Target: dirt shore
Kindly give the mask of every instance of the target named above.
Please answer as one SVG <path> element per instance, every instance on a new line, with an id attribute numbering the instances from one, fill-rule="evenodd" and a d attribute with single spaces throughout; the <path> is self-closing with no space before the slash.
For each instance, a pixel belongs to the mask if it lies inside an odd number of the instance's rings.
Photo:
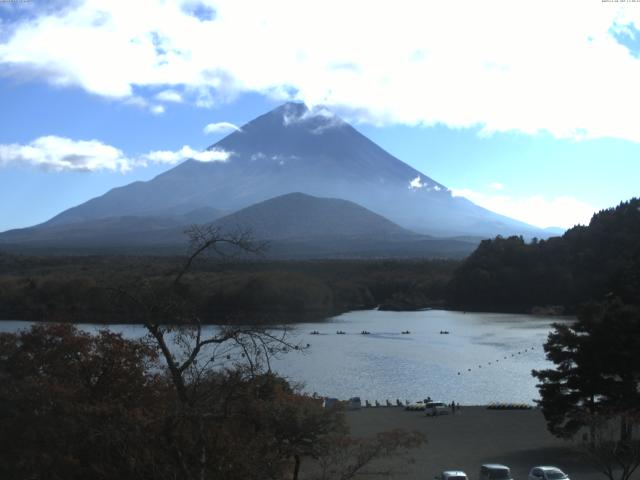
<path id="1" fill-rule="evenodd" d="M 484 407 L 464 407 L 455 415 L 442 415 L 434 418 L 425 416 L 423 412 L 410 412 L 398 407 L 379 407 L 347 412 L 347 418 L 354 436 L 368 436 L 381 431 L 401 428 L 420 431 L 427 436 L 427 444 L 411 453 L 416 462 L 389 460 L 379 461 L 367 468 L 362 478 L 381 478 L 433 480 L 433 476 L 446 469 L 465 470 L 470 480 L 478 480 L 479 466 L 484 463 L 501 463 L 510 467 L 515 480 L 526 480 L 531 468 L 538 465 L 554 465 L 565 471 L 572 480 L 588 480 L 605 479 L 572 448 L 573 444 L 556 438 L 548 433 L 542 413 L 538 410 L 488 410 Z M 637 472 L 633 479 L 640 479 Z"/>

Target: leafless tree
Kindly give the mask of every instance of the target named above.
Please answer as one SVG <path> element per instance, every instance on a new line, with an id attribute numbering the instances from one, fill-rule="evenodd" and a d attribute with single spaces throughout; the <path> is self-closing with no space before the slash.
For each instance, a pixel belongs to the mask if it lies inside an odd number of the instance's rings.
<path id="1" fill-rule="evenodd" d="M 628 480 L 640 466 L 640 416 L 639 412 L 626 411 L 606 414 L 602 413 L 590 416 L 588 420 L 589 435 L 585 434 L 584 440 L 580 446 L 580 450 L 586 459 L 592 464 L 610 480 Z"/>
<path id="2" fill-rule="evenodd" d="M 266 244 L 254 242 L 249 232 L 239 230 L 230 234 L 212 226 L 195 226 L 187 231 L 190 239 L 190 251 L 182 267 L 177 270 L 169 285 L 157 286 L 145 281 L 117 289 L 118 298 L 134 307 L 140 321 L 148 331 L 148 340 L 163 360 L 176 398 L 175 409 L 166 415 L 165 439 L 183 478 L 190 480 L 204 480 L 212 475 L 210 468 L 211 426 L 230 415 L 227 406 L 232 403 L 219 396 L 232 398 L 235 392 L 244 396 L 242 377 L 246 374 L 251 378 L 271 370 L 271 359 L 287 352 L 305 350 L 303 346 L 289 340 L 286 329 L 269 329 L 253 326 L 204 326 L 185 292 L 183 281 L 199 258 L 211 252 L 217 256 L 226 258 L 241 254 L 261 254 Z M 370 439 L 354 439 L 348 436 L 340 412 L 332 412 L 319 407 L 317 400 L 301 395 L 286 395 L 277 402 L 271 402 L 269 409 L 259 421 L 268 426 L 276 456 L 294 459 L 293 478 L 298 479 L 302 457 L 314 458 L 319 468 L 321 480 L 334 479 L 346 480 L 352 478 L 374 459 L 397 454 L 420 445 L 425 440 L 418 432 L 388 431 Z M 221 389 L 216 386 L 214 373 L 226 370 L 232 380 Z M 235 375 L 239 380 L 234 388 Z M 263 472 L 264 479 L 270 477 Z"/>
<path id="3" fill-rule="evenodd" d="M 182 292 L 181 281 L 192 268 L 198 258 L 212 252 L 219 257 L 228 257 L 240 254 L 262 254 L 266 245 L 254 241 L 249 231 L 224 232 L 217 227 L 194 225 L 186 232 L 190 241 L 190 251 L 183 265 L 177 272 L 169 288 L 160 289 L 145 280 L 134 286 L 120 287 L 115 291 L 119 299 L 133 306 L 148 333 L 148 340 L 159 352 L 168 372 L 177 400 L 175 413 L 167 417 L 166 437 L 186 479 L 203 480 L 207 477 L 208 454 L 206 433 L 207 423 L 216 419 L 201 382 L 213 370 L 232 366 L 245 368 L 251 375 L 270 370 L 270 359 L 291 350 L 302 350 L 302 346 L 289 342 L 286 329 L 273 331 L 253 326 L 203 326 L 198 314 Z M 188 454 L 176 435 L 177 427 L 186 422 L 191 425 L 190 431 L 196 432 L 195 438 L 186 442 L 189 450 L 198 452 L 196 465 L 193 465 L 193 456 Z M 188 455 L 192 461 L 186 461 Z"/>

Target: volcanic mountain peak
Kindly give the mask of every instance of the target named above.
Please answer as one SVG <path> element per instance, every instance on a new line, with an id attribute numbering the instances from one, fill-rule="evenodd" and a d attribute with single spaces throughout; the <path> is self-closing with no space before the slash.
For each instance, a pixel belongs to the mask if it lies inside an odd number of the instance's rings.
<path id="1" fill-rule="evenodd" d="M 311 109 L 300 103 L 287 103 L 253 120 L 209 148 L 231 152 L 230 168 L 246 169 L 249 176 L 259 173 L 277 176 L 281 185 L 291 182 L 286 188 L 275 191 L 261 199 L 296 190 L 301 190 L 311 194 L 343 198 L 344 186 L 336 189 L 336 185 L 350 183 L 350 188 L 362 184 L 367 184 L 370 191 L 380 187 L 386 188 L 391 185 L 405 189 L 423 188 L 435 192 L 446 192 L 446 188 L 383 150 L 326 107 L 318 106 Z M 184 168 L 204 172 L 220 169 L 220 164 L 196 165 L 196 161 L 188 161 Z"/>
<path id="2" fill-rule="evenodd" d="M 232 212 L 283 194 L 299 192 L 319 197 L 349 200 L 385 217 L 403 227 L 416 232 L 440 236 L 454 236 L 459 235 L 486 236 L 518 234 L 545 237 L 544 232 L 531 226 L 486 210 L 465 199 L 452 196 L 449 189 L 385 151 L 327 108 L 319 106 L 310 109 L 300 103 L 287 103 L 251 121 L 210 147 L 230 153 L 228 160 L 223 162 L 203 162 L 188 160 L 147 182 L 137 182 L 113 190 L 58 215 L 46 224 L 58 225 L 116 216 L 170 216 L 181 215 L 205 207 Z"/>
<path id="3" fill-rule="evenodd" d="M 320 105 L 315 106 L 310 109 L 304 103 L 298 102 L 288 102 L 278 107 L 248 123 L 248 125 L 268 119 L 277 123 L 281 123 L 285 127 L 291 127 L 292 129 L 305 130 L 312 134 L 317 135 L 324 133 L 328 129 L 334 127 L 347 126 L 348 124 L 326 106 Z"/>

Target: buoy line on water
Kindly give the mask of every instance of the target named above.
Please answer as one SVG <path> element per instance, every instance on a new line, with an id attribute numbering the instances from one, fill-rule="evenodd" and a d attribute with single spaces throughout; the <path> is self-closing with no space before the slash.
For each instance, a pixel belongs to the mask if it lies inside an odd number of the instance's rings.
<path id="1" fill-rule="evenodd" d="M 536 346 L 532 346 L 516 352 L 509 355 L 504 355 L 502 358 L 503 362 L 512 358 L 517 358 L 518 356 L 531 351 L 536 350 Z M 485 366 L 495 365 L 499 363 L 501 359 L 497 359 L 494 361 L 488 361 Z M 464 371 L 465 370 L 461 370 L 457 372 L 457 376 L 461 376 Z M 467 368 L 465 372 L 472 372 L 473 368 Z M 478 364 L 477 368 L 480 369 L 483 367 L 483 364 Z"/>

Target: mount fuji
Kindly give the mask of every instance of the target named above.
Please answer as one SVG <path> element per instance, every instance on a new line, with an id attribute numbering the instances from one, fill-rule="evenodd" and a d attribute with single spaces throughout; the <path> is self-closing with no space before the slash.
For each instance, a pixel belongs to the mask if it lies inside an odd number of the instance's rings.
<path id="1" fill-rule="evenodd" d="M 210 147 L 228 154 L 227 161 L 203 162 L 189 159 L 149 181 L 130 183 L 62 212 L 43 224 L 0 234 L 0 244 L 80 245 L 84 241 L 95 246 L 124 245 L 130 236 L 127 229 L 134 224 L 140 246 L 145 244 L 144 238 L 165 240 L 166 245 L 180 241 L 171 233 L 191 223 L 205 223 L 273 198 L 296 192 L 323 199 L 340 199 L 355 203 L 395 224 L 399 230 L 435 237 L 491 237 L 499 234 L 547 237 L 548 233 L 531 225 L 491 212 L 462 197 L 455 197 L 448 188 L 385 151 L 327 108 L 317 107 L 311 110 L 301 103 L 287 103 L 251 121 Z M 272 219 L 266 209 L 260 225 L 279 222 L 282 211 L 276 210 Z M 342 235 L 341 231 L 326 231 L 332 235 Z M 340 208 L 334 201 L 336 215 Z"/>

